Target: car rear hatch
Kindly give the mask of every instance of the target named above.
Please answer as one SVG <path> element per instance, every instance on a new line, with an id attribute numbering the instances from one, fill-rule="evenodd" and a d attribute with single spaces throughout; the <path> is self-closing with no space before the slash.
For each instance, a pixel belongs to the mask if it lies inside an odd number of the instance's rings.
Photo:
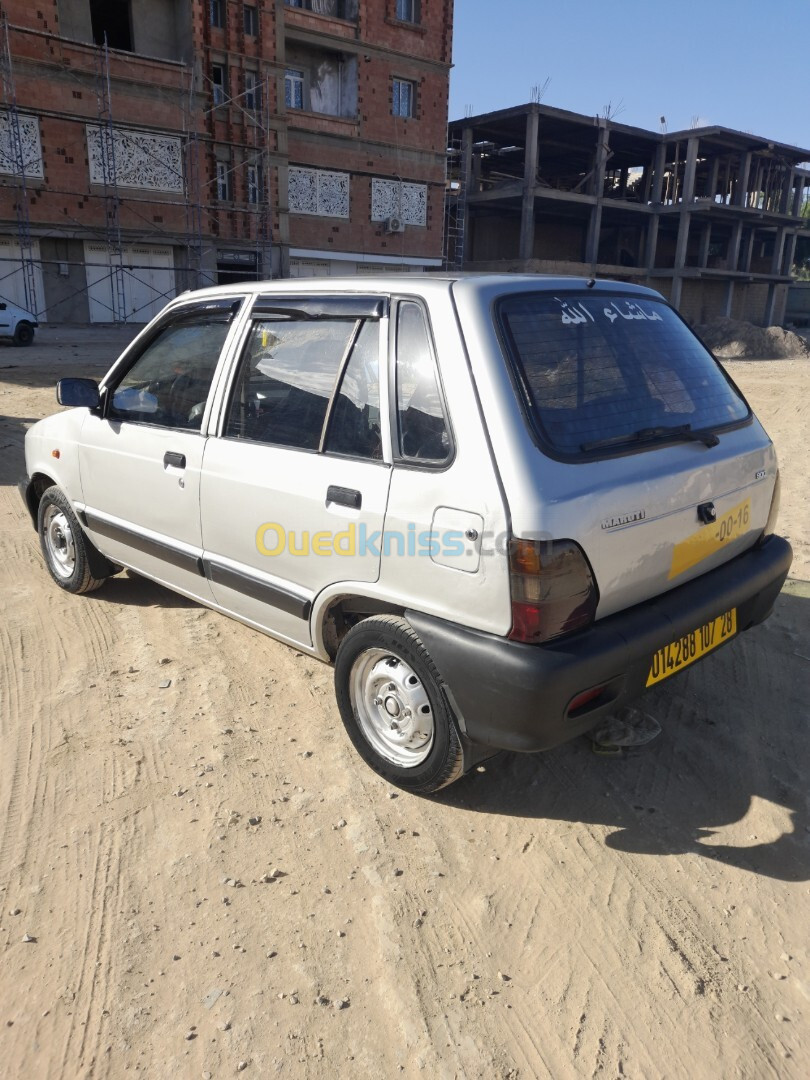
<path id="1" fill-rule="evenodd" d="M 707 572 L 751 546 L 762 533 L 768 518 L 776 471 L 774 448 L 737 389 L 676 313 L 652 294 L 622 293 L 620 286 L 614 294 L 588 291 L 520 293 L 500 299 L 496 317 L 529 428 L 537 446 L 529 492 L 510 500 L 515 535 L 575 539 L 589 560 L 599 592 L 597 619 L 651 598 Z"/>

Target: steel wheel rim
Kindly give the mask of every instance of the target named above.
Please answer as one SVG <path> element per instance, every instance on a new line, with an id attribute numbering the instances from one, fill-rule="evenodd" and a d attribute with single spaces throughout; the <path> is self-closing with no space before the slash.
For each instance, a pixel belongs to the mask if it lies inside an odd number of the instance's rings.
<path id="1" fill-rule="evenodd" d="M 431 752 L 435 736 L 435 726 L 433 710 L 422 680 L 410 665 L 398 656 L 380 649 L 364 651 L 355 661 L 350 674 L 350 697 L 354 712 L 364 736 L 374 751 L 388 763 L 405 768 L 413 768 L 424 762 Z"/>
<path id="2" fill-rule="evenodd" d="M 44 536 L 50 563 L 54 571 L 60 578 L 67 579 L 71 577 L 75 569 L 76 561 L 75 542 L 71 526 L 64 512 L 56 506 L 52 505 L 46 509 L 43 522 Z"/>

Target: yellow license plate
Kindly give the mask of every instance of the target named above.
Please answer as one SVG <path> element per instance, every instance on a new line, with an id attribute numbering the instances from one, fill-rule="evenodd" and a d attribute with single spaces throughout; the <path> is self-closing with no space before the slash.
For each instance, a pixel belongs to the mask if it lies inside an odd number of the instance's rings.
<path id="1" fill-rule="evenodd" d="M 737 628 L 736 607 L 658 650 L 653 658 L 646 685 L 648 687 L 665 679 L 693 663 L 734 635 Z"/>

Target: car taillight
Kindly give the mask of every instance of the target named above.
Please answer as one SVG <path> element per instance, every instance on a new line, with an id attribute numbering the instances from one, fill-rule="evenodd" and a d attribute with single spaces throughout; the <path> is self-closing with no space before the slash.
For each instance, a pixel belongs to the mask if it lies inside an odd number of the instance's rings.
<path id="1" fill-rule="evenodd" d="M 509 544 L 510 583 L 513 621 L 509 638 L 528 643 L 545 641 L 586 627 L 593 621 L 598 603 L 598 592 L 588 563 L 579 545 L 570 540 L 540 541 L 512 539 Z"/>
<path id="2" fill-rule="evenodd" d="M 769 513 L 762 537 L 763 541 L 770 537 L 774 533 L 779 512 L 780 506 L 781 486 L 779 470 L 777 470 Z"/>

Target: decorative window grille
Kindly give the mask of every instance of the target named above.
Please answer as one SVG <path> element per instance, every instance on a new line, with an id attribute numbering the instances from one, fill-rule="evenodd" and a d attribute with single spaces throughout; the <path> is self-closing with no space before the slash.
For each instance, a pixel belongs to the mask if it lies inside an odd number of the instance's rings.
<path id="1" fill-rule="evenodd" d="M 406 225 L 426 226 L 427 196 L 427 185 L 379 179 L 372 179 L 371 221 L 383 221 L 393 216 L 399 217 Z"/>
<path id="2" fill-rule="evenodd" d="M 112 183 L 113 177 L 119 186 L 154 190 L 182 194 L 184 187 L 182 141 L 176 137 L 125 128 L 114 128 L 112 142 L 113 162 L 105 152 L 104 142 L 107 131 L 96 125 L 86 125 L 90 182 L 96 184 Z M 104 176 L 105 159 L 109 175 Z"/>
<path id="3" fill-rule="evenodd" d="M 345 173 L 294 167 L 290 167 L 288 184 L 290 212 L 348 219 L 350 215 L 350 175 Z"/>
<path id="4" fill-rule="evenodd" d="M 18 160 L 10 114 L 0 110 L 0 173 L 8 173 L 18 175 L 23 168 L 26 177 L 42 179 L 44 175 L 38 117 L 18 113 L 22 161 Z"/>

